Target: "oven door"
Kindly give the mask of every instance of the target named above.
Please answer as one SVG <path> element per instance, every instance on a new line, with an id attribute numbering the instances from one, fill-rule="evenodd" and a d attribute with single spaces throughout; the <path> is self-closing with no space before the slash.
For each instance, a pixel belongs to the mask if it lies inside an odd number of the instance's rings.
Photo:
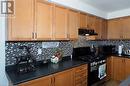
<path id="1" fill-rule="evenodd" d="M 90 86 L 100 81 L 104 78 L 106 77 L 106 63 L 99 64 L 95 65 L 92 65 L 92 63 L 89 64 L 88 73 L 88 86 Z"/>

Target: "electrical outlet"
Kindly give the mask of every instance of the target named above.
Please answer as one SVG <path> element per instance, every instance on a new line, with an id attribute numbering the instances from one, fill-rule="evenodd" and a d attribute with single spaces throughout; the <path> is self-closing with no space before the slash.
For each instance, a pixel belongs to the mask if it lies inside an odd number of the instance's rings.
<path id="1" fill-rule="evenodd" d="M 39 48 L 38 50 L 38 54 L 42 54 L 42 49 Z"/>

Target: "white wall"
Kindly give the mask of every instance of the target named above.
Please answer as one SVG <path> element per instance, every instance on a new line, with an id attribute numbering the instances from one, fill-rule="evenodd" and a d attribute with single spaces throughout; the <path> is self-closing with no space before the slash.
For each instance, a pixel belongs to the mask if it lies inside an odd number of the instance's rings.
<path id="1" fill-rule="evenodd" d="M 116 18 L 126 16 L 130 16 L 130 8 L 128 9 L 126 9 L 113 12 L 109 13 L 108 13 L 107 17 L 108 15 L 107 19 L 108 19 Z"/>
<path id="2" fill-rule="evenodd" d="M 1 16 L 0 14 L 0 86 L 8 86 L 8 81 L 6 77 L 5 70 L 5 20 L 4 16 Z M 1 1 L 2 0 L 0 0 L 0 1 Z M 1 8 L 1 7 L 0 6 L 0 8 Z"/>
<path id="3" fill-rule="evenodd" d="M 79 0 L 50 0 L 48 1 L 52 1 L 63 5 L 66 6 L 80 10 L 86 12 L 100 17 L 107 18 L 107 13 L 104 12 L 98 9 L 93 7 L 88 4 L 84 3 Z"/>

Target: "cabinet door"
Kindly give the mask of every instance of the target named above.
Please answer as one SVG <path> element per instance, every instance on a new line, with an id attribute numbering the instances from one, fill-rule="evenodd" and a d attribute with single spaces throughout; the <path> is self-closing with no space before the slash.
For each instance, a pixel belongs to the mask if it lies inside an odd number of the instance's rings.
<path id="1" fill-rule="evenodd" d="M 102 33 L 101 35 L 102 29 L 101 25 L 102 21 L 100 17 L 99 19 L 98 16 L 95 20 L 95 32 L 99 34 L 97 35 L 96 39 L 101 39 Z"/>
<path id="2" fill-rule="evenodd" d="M 37 79 L 23 83 L 18 85 L 19 86 L 52 86 L 52 81 L 51 80 L 52 76 L 49 76 L 45 77 Z"/>
<path id="3" fill-rule="evenodd" d="M 37 40 L 50 40 L 52 37 L 52 5 L 46 2 L 38 1 L 36 5 L 36 26 Z"/>
<path id="4" fill-rule="evenodd" d="M 109 57 L 107 59 L 107 75 L 106 80 L 110 80 L 112 76 L 113 70 L 111 69 L 113 69 L 112 65 L 113 65 L 112 59 L 113 58 Z"/>
<path id="5" fill-rule="evenodd" d="M 107 20 L 103 19 L 102 20 L 102 30 L 101 34 L 102 34 L 101 38 L 103 39 L 107 39 Z"/>
<path id="6" fill-rule="evenodd" d="M 87 26 L 87 14 L 81 13 L 80 14 L 80 28 L 86 28 Z"/>
<path id="7" fill-rule="evenodd" d="M 74 86 L 87 86 L 88 82 L 87 84 L 88 78 L 88 65 L 84 65 L 74 68 Z"/>
<path id="8" fill-rule="evenodd" d="M 68 10 L 64 8 L 56 6 L 54 12 L 54 21 L 55 19 L 54 23 L 55 27 L 54 28 L 54 34 L 53 34 L 55 39 L 58 40 L 66 40 L 68 38 L 67 35 L 68 31 L 67 33 L 68 24 L 67 20 L 68 22 Z"/>
<path id="9" fill-rule="evenodd" d="M 122 39 L 122 27 L 121 20 L 119 19 L 112 19 L 114 20 L 109 20 L 108 23 L 108 39 Z"/>
<path id="10" fill-rule="evenodd" d="M 33 12 L 34 8 L 33 10 L 34 4 L 34 0 L 15 0 L 15 9 L 16 7 L 15 11 L 15 15 L 14 18 L 10 18 L 8 22 L 8 32 L 9 30 L 8 35 L 9 33 L 8 38 L 8 40 L 15 40 L 13 41 L 17 40 L 15 41 L 24 40 L 32 40 L 33 36 L 33 31 L 34 27 L 33 29 L 34 21 L 33 19 L 34 15 L 34 10 Z"/>
<path id="11" fill-rule="evenodd" d="M 96 17 L 91 15 L 88 15 L 87 22 L 88 20 L 88 25 L 87 25 L 89 29 L 94 29 L 95 31 L 95 26 L 96 28 L 95 23 Z"/>
<path id="12" fill-rule="evenodd" d="M 69 14 L 69 23 L 68 21 L 69 25 L 69 38 L 72 39 L 78 39 L 78 13 L 74 11 L 71 11 L 70 9 Z"/>
<path id="13" fill-rule="evenodd" d="M 113 74 L 112 79 L 119 81 L 126 79 L 125 78 L 125 62 L 124 58 L 116 57 L 111 58 L 113 59 Z"/>
<path id="14" fill-rule="evenodd" d="M 73 86 L 73 71 L 72 70 L 69 70 L 65 71 L 58 73 L 54 75 L 54 83 L 55 85 L 53 86 Z"/>
<path id="15" fill-rule="evenodd" d="M 129 75 L 130 77 L 130 59 L 128 58 L 129 59 L 125 59 L 125 75 L 126 73 L 125 77 L 126 79 Z"/>
<path id="16" fill-rule="evenodd" d="M 123 39 L 130 39 L 130 17 L 126 17 L 121 19 L 122 20 L 123 30 Z"/>

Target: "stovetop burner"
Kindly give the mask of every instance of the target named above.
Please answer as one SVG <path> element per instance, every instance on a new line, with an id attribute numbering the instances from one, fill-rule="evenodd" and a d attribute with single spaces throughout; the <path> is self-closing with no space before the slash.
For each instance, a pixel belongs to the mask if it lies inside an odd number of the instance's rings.
<path id="1" fill-rule="evenodd" d="M 80 60 L 88 62 L 91 62 L 98 61 L 106 59 L 107 58 L 103 55 L 94 56 L 90 55 L 85 55 L 87 56 L 80 56 L 79 59 Z"/>

